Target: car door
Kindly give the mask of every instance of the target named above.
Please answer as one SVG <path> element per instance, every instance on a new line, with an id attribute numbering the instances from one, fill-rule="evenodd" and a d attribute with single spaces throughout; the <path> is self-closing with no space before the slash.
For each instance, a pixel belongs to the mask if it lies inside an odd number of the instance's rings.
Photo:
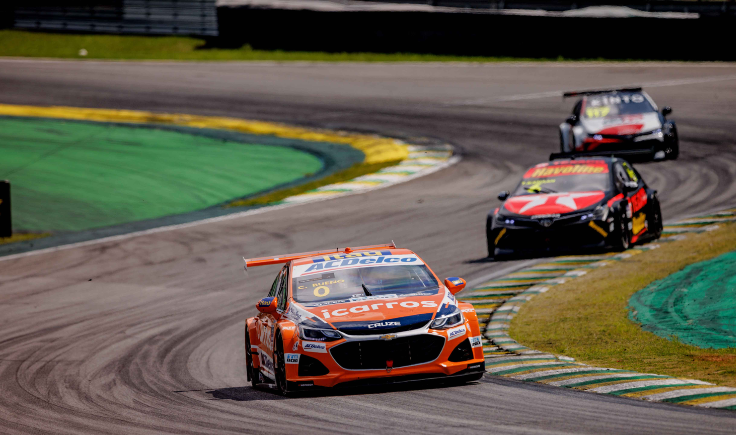
<path id="1" fill-rule="evenodd" d="M 265 370 L 266 374 L 273 376 L 273 333 L 276 324 L 276 320 L 272 314 L 260 313 L 257 317 L 257 329 L 259 342 L 258 346 L 259 350 L 259 355 L 261 367 Z M 271 297 L 278 297 L 284 278 L 286 267 L 283 267 L 274 281 L 268 294 Z"/>
<path id="2" fill-rule="evenodd" d="M 647 197 L 646 186 L 641 178 L 629 163 L 624 161 L 616 164 L 615 174 L 617 183 L 623 183 L 622 189 L 631 207 L 632 231 L 632 235 L 639 235 L 646 227 L 646 211 Z M 626 188 L 625 183 L 636 183 L 636 188 Z"/>

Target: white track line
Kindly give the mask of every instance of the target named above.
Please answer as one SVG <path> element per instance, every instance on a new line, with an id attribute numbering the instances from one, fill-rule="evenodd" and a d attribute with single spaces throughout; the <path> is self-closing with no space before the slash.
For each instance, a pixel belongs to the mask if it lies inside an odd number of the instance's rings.
<path id="1" fill-rule="evenodd" d="M 445 103 L 444 106 L 464 106 L 483 105 L 491 103 L 505 102 L 526 100 L 562 97 L 566 91 L 562 90 L 525 94 L 520 94 L 496 97 L 466 100 Z M 698 84 L 736 80 L 736 73 L 729 75 L 725 75 L 709 77 L 703 77 L 673 80 L 647 82 L 636 84 L 629 84 L 605 86 L 601 86 L 601 88 L 624 88 L 638 86 L 650 88 L 687 85 L 692 84 Z"/>

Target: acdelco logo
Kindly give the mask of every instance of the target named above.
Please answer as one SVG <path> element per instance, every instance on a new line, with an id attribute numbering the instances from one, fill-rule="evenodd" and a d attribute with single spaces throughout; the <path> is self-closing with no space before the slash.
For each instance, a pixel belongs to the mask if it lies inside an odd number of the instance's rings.
<path id="1" fill-rule="evenodd" d="M 314 342 L 302 342 L 302 347 L 304 351 L 309 352 L 326 353 L 326 346 L 324 343 Z"/>
<path id="2" fill-rule="evenodd" d="M 380 327 L 393 326 L 400 326 L 401 324 L 400 322 L 392 321 L 387 321 L 385 322 L 381 322 L 367 325 L 369 329 L 372 329 Z"/>

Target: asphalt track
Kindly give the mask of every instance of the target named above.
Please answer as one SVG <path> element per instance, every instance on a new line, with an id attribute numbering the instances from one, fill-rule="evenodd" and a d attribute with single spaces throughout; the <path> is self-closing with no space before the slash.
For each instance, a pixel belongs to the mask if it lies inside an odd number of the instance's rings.
<path id="1" fill-rule="evenodd" d="M 478 384 L 431 389 L 423 388 L 287 399 L 246 387 L 242 335 L 244 318 L 255 313 L 254 303 L 265 293 L 277 268 L 254 268 L 246 279 L 242 272 L 241 256 L 256 256 L 393 240 L 418 252 L 442 276 L 455 275 L 474 280 L 516 264 L 484 262 L 484 220 L 499 190 L 513 187 L 525 166 L 542 161 L 557 148 L 557 124 L 565 118 L 573 102 L 562 102 L 558 91 L 599 86 L 649 84 L 648 91 L 660 105 L 671 105 L 680 130 L 682 152 L 679 161 L 638 165 L 646 180 L 660 190 L 664 218 L 671 219 L 736 204 L 736 151 L 732 130 L 736 122 L 736 65 L 624 64 L 585 65 L 565 64 L 499 65 L 156 63 L 73 62 L 0 60 L 0 99 L 2 103 L 116 108 L 231 116 L 373 132 L 410 138 L 439 138 L 454 144 L 465 158 L 459 164 L 429 176 L 375 192 L 140 237 L 4 261 L 0 265 L 0 433 L 528 433 L 735 433 L 736 414 L 726 411 L 692 409 L 521 383 L 486 375 Z"/>

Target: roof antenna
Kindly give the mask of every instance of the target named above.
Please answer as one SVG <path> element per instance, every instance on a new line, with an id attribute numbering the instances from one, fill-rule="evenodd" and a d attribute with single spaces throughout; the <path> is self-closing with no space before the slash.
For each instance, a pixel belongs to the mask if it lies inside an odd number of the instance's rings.
<path id="1" fill-rule="evenodd" d="M 396 247 L 396 245 L 394 241 L 392 239 L 392 244 L 394 247 L 395 249 Z"/>
<path id="2" fill-rule="evenodd" d="M 244 263 L 244 271 L 247 276 L 248 274 L 248 272 L 247 261 L 245 257 L 243 257 Z"/>

